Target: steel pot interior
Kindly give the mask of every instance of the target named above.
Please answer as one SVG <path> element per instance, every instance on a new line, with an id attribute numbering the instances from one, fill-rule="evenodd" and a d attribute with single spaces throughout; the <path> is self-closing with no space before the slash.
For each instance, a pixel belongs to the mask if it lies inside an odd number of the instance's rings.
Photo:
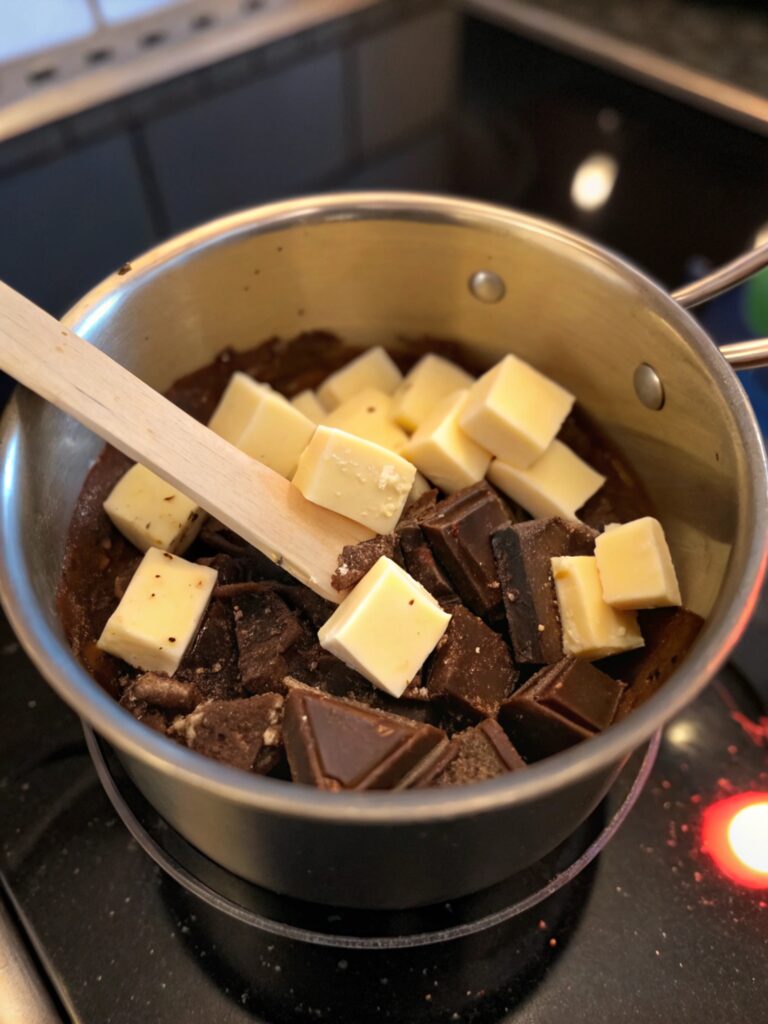
<path id="1" fill-rule="evenodd" d="M 658 695 L 604 735 L 521 773 L 453 791 L 394 794 L 327 794 L 235 771 L 193 753 L 143 727 L 101 690 L 69 653 L 57 618 L 55 596 L 67 528 L 83 478 L 102 443 L 88 431 L 26 391 L 18 391 L 6 414 L 2 437 L 1 578 L 3 600 L 13 625 L 41 672 L 76 711 L 135 762 L 236 802 L 308 819 L 397 822 L 445 819 L 528 802 L 619 761 L 703 688 L 739 637 L 757 597 L 766 555 L 766 466 L 759 432 L 739 382 L 700 327 L 658 287 L 625 262 L 569 232 L 520 213 L 467 201 L 418 195 L 367 193 L 295 200 L 236 214 L 180 236 L 134 261 L 131 271 L 109 277 L 71 310 L 64 322 L 160 390 L 227 347 L 244 348 L 274 334 L 289 337 L 309 328 L 326 328 L 359 345 L 399 345 L 398 339 L 428 335 L 459 340 L 484 365 L 512 350 L 573 390 L 635 465 L 662 514 L 680 576 L 685 604 L 709 620 L 688 659 Z M 666 404 L 656 413 L 642 406 L 633 389 L 633 372 L 644 361 L 655 368 L 665 386 Z M 468 282 L 481 269 L 500 274 L 506 289 L 502 300 L 488 303 L 474 296 Z"/>

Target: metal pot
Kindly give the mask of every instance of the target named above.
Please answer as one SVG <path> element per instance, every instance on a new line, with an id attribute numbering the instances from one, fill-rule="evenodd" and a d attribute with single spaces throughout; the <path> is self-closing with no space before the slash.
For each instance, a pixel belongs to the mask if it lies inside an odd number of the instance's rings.
<path id="1" fill-rule="evenodd" d="M 295 200 L 239 213 L 195 230 L 156 248 L 93 290 L 65 316 L 65 323 L 161 390 L 226 346 L 246 347 L 269 335 L 291 336 L 310 326 L 329 328 L 357 344 L 395 344 L 398 337 L 428 334 L 458 339 L 489 364 L 513 350 L 570 388 L 622 448 L 642 477 L 664 520 L 687 606 L 708 618 L 688 658 L 656 696 L 607 733 L 520 773 L 459 789 L 390 794 L 332 794 L 240 772 L 192 753 L 140 724 L 100 689 L 69 652 L 57 615 L 55 597 L 68 524 L 87 468 L 102 444 L 95 436 L 33 395 L 19 388 L 5 416 L 2 435 L 1 576 L 3 602 L 20 640 L 44 676 L 75 710 L 115 746 L 136 784 L 169 822 L 209 857 L 252 882 L 307 900 L 362 907 L 406 907 L 451 898 L 491 885 L 544 855 L 576 827 L 601 798 L 627 756 L 701 690 L 738 640 L 757 598 L 766 559 L 766 465 L 758 427 L 736 376 L 698 324 L 663 290 L 626 262 L 566 230 L 512 211 L 460 200 L 417 195 L 368 193 Z M 681 297 L 689 304 L 738 278 L 729 269 Z M 753 342 L 734 351 L 742 362 L 765 356 Z M 768 261 L 764 249 L 744 259 L 748 271 Z"/>

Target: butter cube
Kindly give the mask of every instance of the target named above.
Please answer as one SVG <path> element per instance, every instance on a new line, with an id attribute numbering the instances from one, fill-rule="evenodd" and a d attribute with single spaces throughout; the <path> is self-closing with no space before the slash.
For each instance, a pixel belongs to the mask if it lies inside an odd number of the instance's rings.
<path id="1" fill-rule="evenodd" d="M 317 633 L 320 645 L 369 680 L 373 685 L 394 697 L 400 697 L 443 635 L 451 618 L 440 606 L 433 596 L 404 570 L 387 557 L 381 557 L 345 599 Z"/>
<path id="2" fill-rule="evenodd" d="M 316 393 L 310 389 L 306 389 L 293 397 L 290 402 L 296 409 L 313 422 L 317 424 L 321 423 L 327 415 L 327 411 L 317 397 Z"/>
<path id="3" fill-rule="evenodd" d="M 595 554 L 604 600 L 613 607 L 619 609 L 645 609 L 681 605 L 681 597 L 674 566 L 661 524 L 654 517 L 644 517 L 622 525 L 613 525 L 596 539 Z"/>
<path id="4" fill-rule="evenodd" d="M 498 459 L 492 461 L 488 474 L 489 481 L 520 505 L 534 518 L 544 518 L 558 516 L 568 519 L 577 519 L 576 512 L 605 484 L 605 478 L 594 470 L 568 447 L 556 438 L 544 454 L 525 470 Z"/>
<path id="5" fill-rule="evenodd" d="M 122 476 L 103 503 L 104 511 L 118 530 L 139 550 L 144 551 L 152 547 L 175 553 L 183 553 L 196 537 L 204 523 L 205 517 L 198 505 L 144 466 L 136 463 Z"/>
<path id="6" fill-rule="evenodd" d="M 324 418 L 325 425 L 336 428 L 373 442 L 396 452 L 401 451 L 408 441 L 408 435 L 392 420 L 393 400 L 391 396 L 377 388 L 365 388 L 356 395 L 344 401 Z"/>
<path id="7" fill-rule="evenodd" d="M 198 629 L 217 579 L 217 571 L 191 562 L 156 548 L 150 548 L 142 559 L 117 607 L 107 622 L 97 643 L 99 648 L 142 670 L 174 674 Z"/>
<path id="8" fill-rule="evenodd" d="M 208 424 L 209 428 L 226 440 L 235 445 L 259 405 L 264 389 L 269 390 L 267 386 L 256 381 L 247 374 L 238 371 L 233 374 Z"/>
<path id="9" fill-rule="evenodd" d="M 396 454 L 378 445 L 334 428 L 320 425 L 300 458 L 293 483 L 308 500 L 339 513 L 381 534 L 393 533 L 417 474 L 414 466 Z"/>
<path id="10" fill-rule="evenodd" d="M 367 387 L 374 387 L 388 394 L 392 394 L 402 381 L 402 374 L 387 352 L 381 346 L 369 349 L 327 378 L 317 390 L 318 397 L 327 409 L 331 410 Z"/>
<path id="11" fill-rule="evenodd" d="M 459 417 L 467 396 L 467 391 L 462 390 L 445 397 L 417 429 L 402 452 L 433 484 L 449 494 L 478 482 L 485 476 L 491 457 L 489 453 L 469 438 L 459 425 Z"/>
<path id="12" fill-rule="evenodd" d="M 474 441 L 502 460 L 514 466 L 524 469 L 542 455 L 554 439 L 574 402 L 574 396 L 524 361 L 512 355 L 508 355 L 470 387 L 466 404 L 460 417 L 460 425 Z"/>
<path id="13" fill-rule="evenodd" d="M 407 374 L 394 395 L 393 418 L 405 429 L 412 432 L 424 421 L 441 399 L 457 390 L 468 389 L 475 380 L 471 375 L 447 359 L 434 354 L 427 354 L 415 364 Z"/>
<path id="14" fill-rule="evenodd" d="M 316 428 L 316 424 L 304 415 L 278 392 L 264 388 L 260 400 L 244 429 L 235 443 L 238 448 L 289 480 L 296 471 L 300 455 L 308 444 Z"/>
<path id="15" fill-rule="evenodd" d="M 634 613 L 614 609 L 604 601 L 595 556 L 562 556 L 552 558 L 551 563 L 563 635 L 564 654 L 592 660 L 644 646 L 644 641 Z"/>

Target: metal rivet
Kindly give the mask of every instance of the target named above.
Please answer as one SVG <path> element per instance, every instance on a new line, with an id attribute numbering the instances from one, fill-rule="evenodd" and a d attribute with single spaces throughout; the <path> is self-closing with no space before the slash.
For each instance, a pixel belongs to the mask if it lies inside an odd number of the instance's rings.
<path id="1" fill-rule="evenodd" d="M 642 363 L 635 370 L 633 380 L 635 391 L 641 403 L 651 410 L 658 411 L 664 406 L 665 400 L 664 387 L 655 369 L 647 363 Z"/>
<path id="2" fill-rule="evenodd" d="M 497 303 L 505 296 L 506 290 L 504 282 L 497 273 L 487 270 L 481 270 L 474 273 L 469 280 L 469 288 L 474 297 L 485 303 Z"/>

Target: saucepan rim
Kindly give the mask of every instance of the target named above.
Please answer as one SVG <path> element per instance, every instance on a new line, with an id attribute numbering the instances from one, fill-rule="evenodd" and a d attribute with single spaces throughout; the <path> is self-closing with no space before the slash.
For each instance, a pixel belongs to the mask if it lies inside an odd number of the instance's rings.
<path id="1" fill-rule="evenodd" d="M 9 404 L 0 429 L 2 488 L 0 492 L 0 597 L 19 640 L 43 676 L 74 710 L 119 750 L 148 767 L 236 803 L 253 806 L 265 812 L 339 824 L 354 822 L 387 826 L 453 819 L 525 804 L 620 762 L 703 689 L 736 644 L 756 604 L 768 556 L 768 479 L 765 454 L 758 425 L 738 379 L 699 324 L 656 283 L 621 256 L 547 220 L 494 205 L 442 195 L 398 192 L 365 192 L 314 196 L 283 201 L 238 212 L 192 229 L 156 247 L 131 262 L 131 273 L 111 275 L 80 300 L 62 319 L 67 326 L 88 336 L 122 299 L 171 264 L 176 265 L 246 233 L 268 233 L 330 221 L 378 219 L 465 226 L 503 235 L 513 225 L 574 248 L 623 277 L 645 298 L 661 304 L 672 327 L 679 331 L 705 366 L 732 412 L 745 451 L 748 474 L 740 497 L 740 527 L 716 607 L 683 664 L 652 698 L 602 735 L 515 773 L 465 787 L 397 793 L 328 793 L 306 786 L 249 774 L 204 757 L 145 727 L 106 693 L 74 658 L 62 635 L 49 624 L 35 595 L 18 536 L 19 477 L 24 456 L 24 439 L 15 395 Z"/>

